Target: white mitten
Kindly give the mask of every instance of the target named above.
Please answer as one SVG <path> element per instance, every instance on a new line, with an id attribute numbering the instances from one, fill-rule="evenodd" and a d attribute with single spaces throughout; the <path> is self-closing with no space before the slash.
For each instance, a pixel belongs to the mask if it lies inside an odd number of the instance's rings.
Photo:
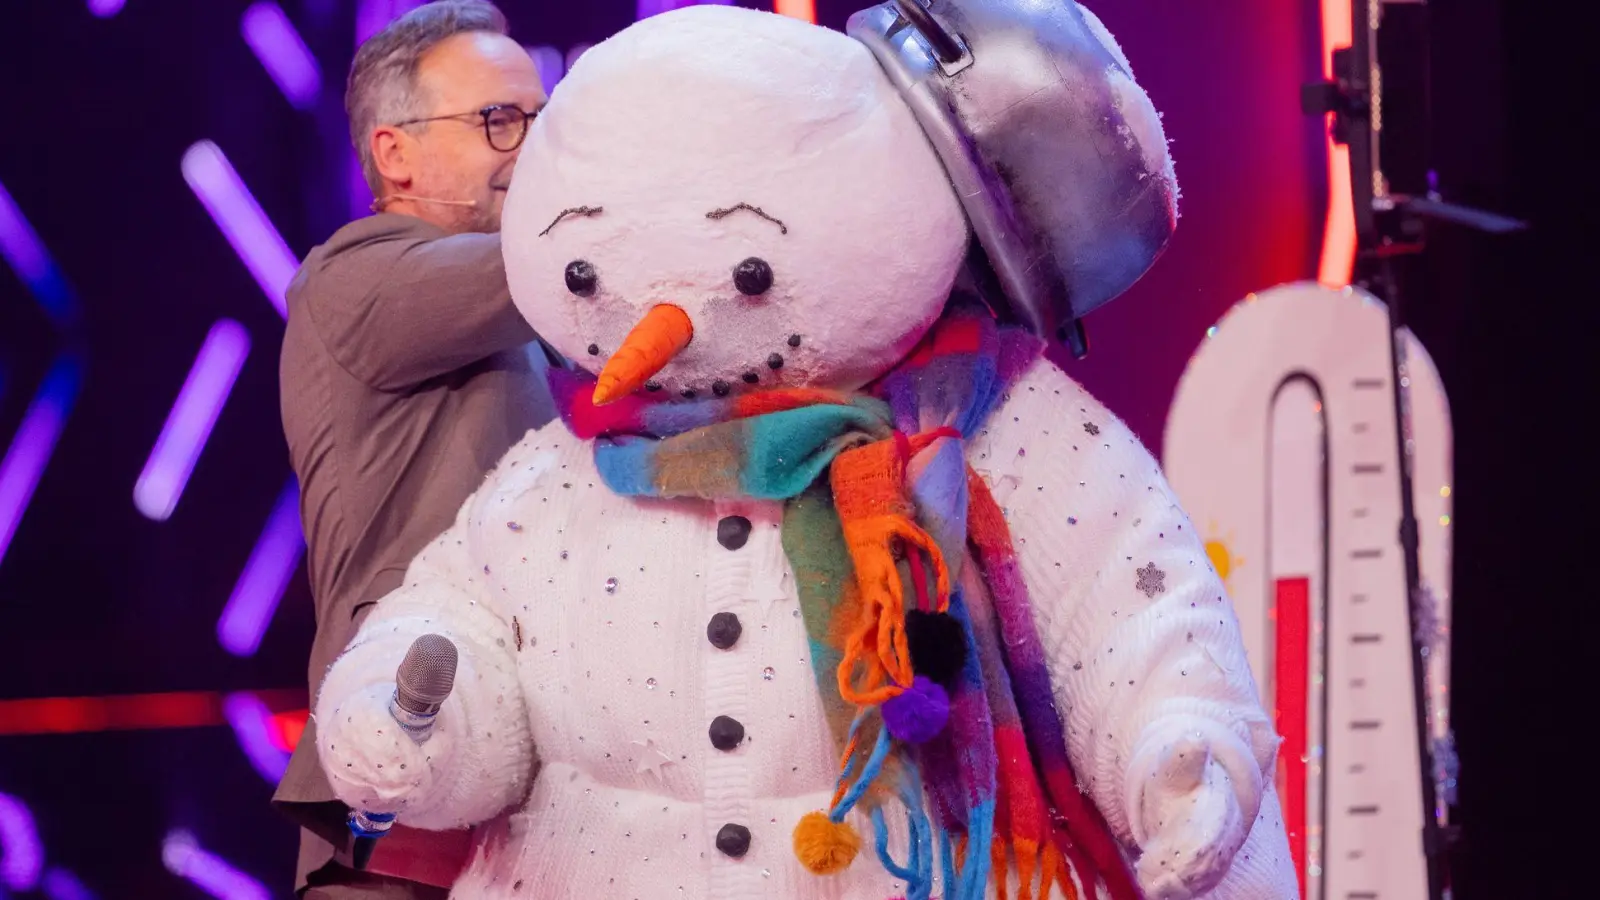
<path id="1" fill-rule="evenodd" d="M 434 798 L 438 772 L 450 770 L 456 744 L 449 702 L 439 712 L 431 737 L 420 745 L 400 727 L 388 711 L 396 687 L 391 680 L 364 686 L 341 697 L 324 688 L 317 709 L 317 735 L 319 755 L 334 792 L 347 806 L 375 813 L 401 813 L 412 807 L 428 807 Z"/>
<path id="2" fill-rule="evenodd" d="M 1156 722 L 1142 737 L 1127 775 L 1127 813 L 1141 851 L 1137 867 L 1138 879 L 1149 900 L 1187 900 L 1217 887 L 1246 839 L 1259 810 L 1263 785 L 1261 769 L 1243 741 L 1220 725 L 1199 718 L 1183 717 Z"/>

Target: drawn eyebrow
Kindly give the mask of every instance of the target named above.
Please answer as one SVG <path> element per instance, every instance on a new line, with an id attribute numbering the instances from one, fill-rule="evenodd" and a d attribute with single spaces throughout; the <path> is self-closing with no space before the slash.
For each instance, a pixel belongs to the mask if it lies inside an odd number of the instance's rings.
<path id="1" fill-rule="evenodd" d="M 563 210 L 538 236 L 542 237 L 546 235 L 561 221 L 570 216 L 583 216 L 590 217 L 603 213 L 603 207 L 580 206 Z"/>
<path id="2" fill-rule="evenodd" d="M 780 229 L 781 234 L 787 235 L 787 227 L 782 221 L 768 214 L 760 208 L 741 202 L 732 207 L 717 209 L 707 213 L 706 218 L 714 220 L 718 220 L 741 210 L 751 212 L 777 225 Z"/>

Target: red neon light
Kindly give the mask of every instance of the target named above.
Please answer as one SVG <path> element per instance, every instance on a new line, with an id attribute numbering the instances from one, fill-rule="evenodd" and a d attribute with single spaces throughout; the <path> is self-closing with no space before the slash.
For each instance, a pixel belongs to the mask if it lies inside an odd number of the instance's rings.
<path id="1" fill-rule="evenodd" d="M 776 13 L 793 17 L 815 24 L 816 18 L 814 0 L 774 0 L 774 9 Z"/>
<path id="2" fill-rule="evenodd" d="M 0 736 L 82 733 L 99 731 L 207 727 L 225 724 L 222 708 L 222 694 L 213 690 L 143 694 L 78 697 L 37 698 L 0 701 Z M 258 696 L 271 708 L 291 708 L 305 704 L 306 692 L 291 689 L 259 691 Z"/>
<path id="3" fill-rule="evenodd" d="M 1275 627 L 1274 707 L 1275 727 L 1282 739 L 1278 763 L 1278 785 L 1292 857 L 1300 884 L 1300 895 L 1305 896 L 1306 867 L 1307 765 L 1309 681 L 1309 578 L 1277 579 L 1274 611 Z"/>
<path id="4" fill-rule="evenodd" d="M 1326 121 L 1329 195 L 1323 242 L 1318 271 L 1318 282 L 1331 287 L 1343 287 L 1350 283 L 1356 248 L 1356 237 L 1348 147 L 1335 144 L 1332 138 L 1332 114 Z M 1322 59 L 1325 78 L 1332 80 L 1332 53 L 1334 49 L 1349 46 L 1353 43 L 1352 22 L 1352 0 L 1321 0 L 1322 36 Z"/>
<path id="5" fill-rule="evenodd" d="M 270 736 L 275 746 L 287 752 L 293 752 L 305 729 L 309 714 L 307 708 L 276 713 L 272 717 L 273 726 Z"/>

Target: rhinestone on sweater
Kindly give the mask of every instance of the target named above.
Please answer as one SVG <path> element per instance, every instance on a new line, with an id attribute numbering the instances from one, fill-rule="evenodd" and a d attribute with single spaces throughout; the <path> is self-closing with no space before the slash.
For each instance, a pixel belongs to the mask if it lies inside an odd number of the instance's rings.
<path id="1" fill-rule="evenodd" d="M 604 589 L 607 594 L 616 594 L 619 584 L 618 579 L 614 577 L 606 578 L 604 585 Z"/>
<path id="2" fill-rule="evenodd" d="M 762 675 L 763 680 L 770 681 L 774 679 L 775 675 L 775 671 L 773 667 L 770 666 L 763 668 Z"/>

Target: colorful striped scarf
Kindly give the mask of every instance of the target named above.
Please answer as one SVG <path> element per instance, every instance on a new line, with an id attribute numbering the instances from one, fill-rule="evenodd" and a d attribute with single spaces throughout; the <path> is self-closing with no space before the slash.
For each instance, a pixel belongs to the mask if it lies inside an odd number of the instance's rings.
<path id="1" fill-rule="evenodd" d="M 888 871 L 907 882 L 907 900 L 930 897 L 936 846 L 947 900 L 981 900 L 992 878 L 1004 899 L 1008 861 L 1015 861 L 1022 900 L 1048 897 L 1054 884 L 1068 899 L 1077 895 L 1067 866 L 1091 895 L 1102 878 L 1115 900 L 1139 897 L 1109 830 L 1074 778 L 1041 644 L 1003 513 L 965 458 L 964 438 L 975 433 L 1042 349 L 1038 340 L 1020 329 L 998 327 L 987 308 L 957 299 L 910 356 L 863 394 L 791 387 L 696 401 L 672 401 L 637 395 L 598 408 L 592 401 L 594 378 L 578 370 L 551 370 L 551 385 L 564 420 L 577 437 L 594 440 L 596 466 L 609 488 L 626 496 L 784 500 L 783 545 L 794 570 L 816 678 L 843 758 L 831 808 L 805 817 L 795 831 L 796 852 L 813 872 L 826 873 L 847 866 L 859 842 L 843 820 L 858 803 L 874 824 L 876 851 Z M 910 847 L 904 863 L 889 848 L 883 801 L 892 796 L 907 809 Z"/>

